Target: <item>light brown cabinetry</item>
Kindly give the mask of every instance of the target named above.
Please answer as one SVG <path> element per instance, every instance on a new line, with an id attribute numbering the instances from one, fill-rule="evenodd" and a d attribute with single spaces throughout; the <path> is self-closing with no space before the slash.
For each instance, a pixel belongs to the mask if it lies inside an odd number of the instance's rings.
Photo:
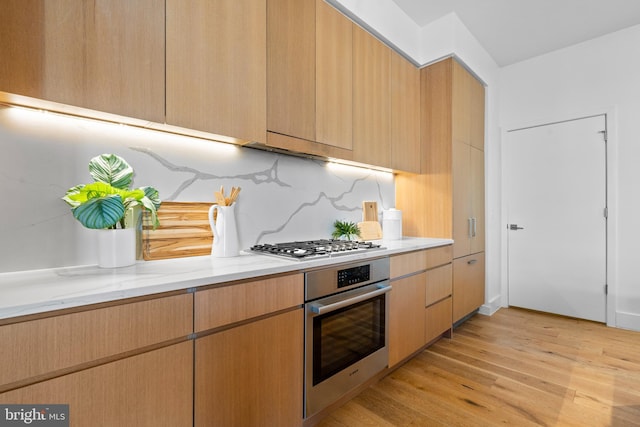
<path id="1" fill-rule="evenodd" d="M 396 208 L 403 210 L 403 229 L 407 235 L 454 238 L 453 258 L 484 252 L 484 137 L 484 87 L 454 59 L 450 58 L 421 69 L 421 120 L 422 158 L 421 175 L 399 174 L 396 179 Z M 478 308 L 484 302 L 484 276 L 476 275 L 477 281 L 472 292 L 476 294 L 481 291 L 483 298 L 474 308 L 467 304 L 456 307 L 465 298 L 459 293 L 465 293 L 464 287 L 455 287 L 456 277 L 462 274 L 454 262 L 453 275 L 453 320 L 456 321 Z M 462 317 L 456 315 L 468 309 Z"/>
<path id="2" fill-rule="evenodd" d="M 455 259 L 453 262 L 453 321 L 456 322 L 475 310 L 484 303 L 485 297 L 485 288 L 484 284 L 485 274 L 485 255 L 483 251 L 475 254 Z"/>
<path id="3" fill-rule="evenodd" d="M 0 349 L 0 358 L 3 367 L 0 371 L 0 403 L 69 402 L 74 425 L 190 425 L 192 419 L 193 359 L 193 344 L 186 340 L 193 329 L 193 296 L 187 293 L 177 295 L 113 305 L 82 311 L 6 324 L 0 327 L 0 340 L 5 343 Z"/>
<path id="4" fill-rule="evenodd" d="M 426 298 L 425 341 L 428 343 L 444 334 L 450 336 L 452 325 L 452 266 L 449 259 L 449 264 L 432 269 L 427 271 L 426 284 Z"/>
<path id="5" fill-rule="evenodd" d="M 269 131 L 315 142 L 315 68 L 316 64 L 315 43 L 316 5 L 314 0 L 267 0 L 267 76 L 268 80 L 267 99 L 267 127 Z"/>
<path id="6" fill-rule="evenodd" d="M 421 146 L 420 141 L 420 71 L 415 66 L 395 52 L 391 51 L 390 56 L 390 123 L 391 169 L 415 173 L 420 173 Z"/>
<path id="7" fill-rule="evenodd" d="M 388 47 L 361 28 L 354 24 L 353 37 L 353 97 L 353 139 L 354 161 L 380 166 L 390 167 L 391 152 L 390 131 L 390 61 L 391 53 Z"/>
<path id="8" fill-rule="evenodd" d="M 390 294 L 389 337 L 389 366 L 391 367 L 402 361 L 420 349 L 425 343 L 425 324 L 424 320 L 425 312 L 425 291 L 426 275 L 424 271 L 413 275 L 392 281 L 392 290 Z"/>
<path id="9" fill-rule="evenodd" d="M 258 425 L 297 426 L 302 424 L 303 356 L 303 308 L 263 319 L 196 339 L 195 350 L 195 426 L 245 426 Z"/>
<path id="10" fill-rule="evenodd" d="M 199 336 L 195 341 L 195 396 L 194 404 L 195 426 L 224 425 L 271 425 L 294 426 L 302 424 L 303 356 L 303 274 L 293 274 L 202 290 L 195 293 L 195 329 Z"/>
<path id="11" fill-rule="evenodd" d="M 352 22 L 323 0 L 268 0 L 267 35 L 268 71 L 267 145 L 297 152 L 346 159 L 352 158 Z"/>
<path id="12" fill-rule="evenodd" d="M 47 1 L 43 0 L 12 0 L 2 3 L 3 11 L 0 15 L 0 57 L 5 58 L 0 65 L 0 91 L 8 92 L 111 113 L 158 122 L 164 122 L 164 89 L 165 17 L 164 0 L 144 0 L 132 2 L 125 0 L 109 0 L 97 2 L 78 0 Z"/>
<path id="13" fill-rule="evenodd" d="M 324 0 L 316 0 L 316 63 L 316 141 L 322 143 L 352 151 L 353 143 L 352 115 L 353 111 L 352 66 L 353 58 L 353 25 L 351 21 L 331 6 Z"/>
<path id="14" fill-rule="evenodd" d="M 392 367 L 405 360 L 423 347 L 445 333 L 450 332 L 452 324 L 451 309 L 451 291 L 452 287 L 451 270 L 451 245 L 393 256 L 390 260 L 390 273 L 392 290 L 390 294 L 389 335 L 389 366 Z"/>
<path id="15" fill-rule="evenodd" d="M 0 402 L 4 404 L 62 403 L 69 404 L 71 425 L 84 426 L 102 425 L 107 426 L 191 426 L 193 417 L 192 403 L 193 389 L 192 371 L 193 347 L 191 340 L 101 365 L 0 394 Z"/>
<path id="16" fill-rule="evenodd" d="M 217 1 L 197 0 L 167 0 L 166 5 L 166 29 L 167 35 L 166 58 L 166 121 L 169 124 L 250 141 L 266 142 L 266 44 L 265 40 L 266 22 L 266 0 L 221 0 Z"/>

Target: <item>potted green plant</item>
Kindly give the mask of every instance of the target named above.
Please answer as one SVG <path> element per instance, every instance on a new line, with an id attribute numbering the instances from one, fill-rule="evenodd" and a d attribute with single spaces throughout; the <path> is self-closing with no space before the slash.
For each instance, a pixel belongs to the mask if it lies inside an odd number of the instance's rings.
<path id="1" fill-rule="evenodd" d="M 89 172 L 95 181 L 89 184 L 78 185 L 70 188 L 62 199 L 71 206 L 73 216 L 84 226 L 91 229 L 101 230 L 98 236 L 98 248 L 99 260 L 98 264 L 102 267 L 115 267 L 135 264 L 135 247 L 136 237 L 133 211 L 137 206 L 150 213 L 154 228 L 159 225 L 157 211 L 161 204 L 158 191 L 151 186 L 130 189 L 134 173 L 133 168 L 120 156 L 113 154 L 102 154 L 91 159 L 89 163 Z M 119 248 L 112 246 L 120 240 L 124 241 Z"/>
<path id="2" fill-rule="evenodd" d="M 353 222 L 343 221 L 336 220 L 333 225 L 334 226 L 334 230 L 332 234 L 332 238 L 336 239 L 355 240 L 360 234 L 360 230 L 357 224 Z"/>

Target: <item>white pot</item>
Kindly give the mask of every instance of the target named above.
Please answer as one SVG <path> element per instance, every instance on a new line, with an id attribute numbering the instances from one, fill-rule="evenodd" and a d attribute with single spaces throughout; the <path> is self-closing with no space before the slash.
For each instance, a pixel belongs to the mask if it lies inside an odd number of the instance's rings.
<path id="1" fill-rule="evenodd" d="M 98 250 L 98 266 L 104 268 L 111 268 L 128 266 L 136 263 L 136 228 L 125 228 L 123 229 L 111 229 L 97 230 Z"/>

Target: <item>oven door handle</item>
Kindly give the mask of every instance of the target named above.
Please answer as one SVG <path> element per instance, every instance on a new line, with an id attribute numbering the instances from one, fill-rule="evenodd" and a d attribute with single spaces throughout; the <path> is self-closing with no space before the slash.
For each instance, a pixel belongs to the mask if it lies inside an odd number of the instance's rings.
<path id="1" fill-rule="evenodd" d="M 331 312 L 339 309 L 383 294 L 388 292 L 393 288 L 389 285 L 379 285 L 377 289 L 373 291 L 331 304 L 327 305 L 316 304 L 312 304 L 310 307 L 311 311 L 316 314 L 323 314 Z"/>

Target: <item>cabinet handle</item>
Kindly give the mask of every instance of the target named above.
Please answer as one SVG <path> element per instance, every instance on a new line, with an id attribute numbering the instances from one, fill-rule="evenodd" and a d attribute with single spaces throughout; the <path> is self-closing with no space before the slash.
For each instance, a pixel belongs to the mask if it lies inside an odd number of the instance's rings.
<path id="1" fill-rule="evenodd" d="M 472 265 L 476 263 L 477 263 L 477 259 L 471 259 L 473 260 L 469 260 L 467 263 L 468 265 Z"/>
<path id="2" fill-rule="evenodd" d="M 476 234 L 477 220 L 474 216 L 472 219 L 472 237 L 476 237 Z"/>
<path id="3" fill-rule="evenodd" d="M 468 220 L 468 237 L 471 238 L 473 237 L 473 218 L 469 217 Z"/>

